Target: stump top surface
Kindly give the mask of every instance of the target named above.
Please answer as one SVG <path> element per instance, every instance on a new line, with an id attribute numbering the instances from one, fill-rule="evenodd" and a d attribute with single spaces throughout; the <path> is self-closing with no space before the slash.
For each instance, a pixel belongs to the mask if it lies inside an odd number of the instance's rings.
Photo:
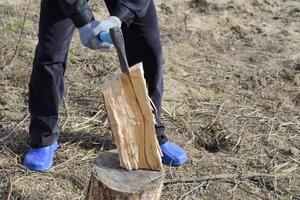
<path id="1" fill-rule="evenodd" d="M 120 167 L 120 164 L 118 154 L 116 150 L 103 153 L 99 156 L 96 159 L 92 172 L 97 178 L 97 179 L 108 187 L 115 190 L 125 192 L 141 191 L 146 190 L 150 188 L 155 187 L 163 181 L 164 174 L 164 170 L 160 171 L 140 170 L 134 170 L 130 171 Z"/>

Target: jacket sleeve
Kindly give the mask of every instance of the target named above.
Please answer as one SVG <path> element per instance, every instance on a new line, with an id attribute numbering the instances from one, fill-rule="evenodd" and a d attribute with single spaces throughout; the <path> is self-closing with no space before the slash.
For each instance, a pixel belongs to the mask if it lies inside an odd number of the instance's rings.
<path id="1" fill-rule="evenodd" d="M 89 7 L 87 3 L 87 0 L 58 0 L 59 3 L 61 8 L 66 16 L 67 17 L 71 19 L 76 27 L 79 28 L 90 22 L 94 19 L 92 12 Z"/>
<path id="2" fill-rule="evenodd" d="M 135 17 L 142 17 L 146 14 L 151 1 L 153 0 L 117 0 L 117 2 L 111 14 L 111 15 L 116 16 L 121 19 L 121 21 L 128 25 L 132 22 Z"/>

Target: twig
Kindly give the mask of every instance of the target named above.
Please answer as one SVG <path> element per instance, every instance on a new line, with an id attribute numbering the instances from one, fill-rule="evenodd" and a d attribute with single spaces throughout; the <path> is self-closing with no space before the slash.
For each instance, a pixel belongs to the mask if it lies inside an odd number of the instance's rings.
<path id="1" fill-rule="evenodd" d="M 212 127 L 215 123 L 217 120 L 217 119 L 221 113 L 223 107 L 226 101 L 224 101 L 220 106 L 216 115 L 213 121 L 211 122 L 210 127 Z"/>
<path id="2" fill-rule="evenodd" d="M 241 138 L 241 134 L 240 134 L 237 142 L 234 147 L 233 147 L 231 151 L 233 152 L 238 146 L 240 144 Z"/>
<path id="3" fill-rule="evenodd" d="M 282 103 L 278 109 L 277 110 L 272 120 L 271 126 L 270 129 L 268 136 L 268 140 L 270 140 L 272 133 L 272 132 L 274 128 L 275 119 L 276 119 L 281 110 L 283 106 L 289 98 L 287 97 Z"/>
<path id="4" fill-rule="evenodd" d="M 253 200 L 254 198 L 260 200 L 265 198 L 262 198 L 262 196 L 258 194 L 253 192 L 252 190 L 251 192 L 251 187 L 245 183 L 244 184 L 249 188 L 247 188 L 243 186 L 241 185 L 243 184 L 239 184 L 238 187 L 247 193 L 252 197 Z"/>
<path id="5" fill-rule="evenodd" d="M 100 109 L 95 115 L 84 122 L 68 128 L 72 129 L 73 127 L 73 129 L 79 127 L 81 127 L 78 129 L 81 129 L 82 126 L 86 124 L 87 124 L 92 121 L 100 114 L 102 110 Z"/>
<path id="6" fill-rule="evenodd" d="M 243 123 L 243 124 L 240 131 L 239 138 L 237 142 L 234 146 L 231 151 L 233 152 L 238 146 L 240 144 L 243 131 L 244 131 L 244 127 L 246 123 Z"/>
<path id="7" fill-rule="evenodd" d="M 148 97 L 149 101 L 150 101 L 151 107 L 153 110 L 155 114 L 155 116 L 153 117 L 155 124 L 157 124 L 156 117 L 157 115 L 158 117 L 157 109 L 154 103 L 150 97 Z"/>
<path id="8" fill-rule="evenodd" d="M 275 178 L 275 176 L 270 174 L 219 174 L 215 175 L 205 176 L 192 178 L 182 179 L 166 179 L 164 182 L 165 185 L 171 184 L 184 183 L 202 182 L 207 181 L 211 181 L 227 179 L 243 179 L 260 178 Z"/>
<path id="9" fill-rule="evenodd" d="M 178 198 L 178 200 L 184 199 L 182 198 L 184 197 L 191 193 L 199 188 L 203 187 L 206 183 L 207 182 L 204 182 L 202 183 L 196 187 L 187 192 Z"/>
<path id="10" fill-rule="evenodd" d="M 7 175 L 8 179 L 7 177 L 8 180 L 9 188 L 7 195 L 7 200 L 10 200 L 11 199 L 12 189 L 12 184 L 11 179 L 8 173 Z"/>
<path id="11" fill-rule="evenodd" d="M 187 24 L 188 18 L 190 14 L 189 12 L 189 14 L 185 13 L 184 12 L 184 16 L 183 20 L 186 33 L 187 31 L 188 33 L 188 28 Z"/>
<path id="12" fill-rule="evenodd" d="M 290 156 L 289 157 L 290 159 L 300 165 L 300 161 L 297 160 Z"/>
<path id="13" fill-rule="evenodd" d="M 89 57 L 89 50 L 86 55 L 83 57 L 85 57 L 83 62 L 82 62 L 81 66 L 77 67 L 69 77 L 74 77 L 75 74 L 76 76 L 77 71 L 81 69 L 86 66 L 87 61 Z"/>
<path id="14" fill-rule="evenodd" d="M 79 127 L 88 123 L 92 121 L 100 114 L 102 110 L 100 109 L 93 117 L 80 124 L 75 125 L 73 128 Z"/>
<path id="15" fill-rule="evenodd" d="M 25 13 L 23 17 L 22 25 L 19 37 L 17 43 L 14 53 L 11 59 L 6 63 L 4 67 L 10 66 L 16 57 L 18 53 L 20 46 L 21 40 L 24 32 L 25 24 L 28 12 L 31 4 L 31 0 L 29 0 L 27 6 L 26 11 L 25 9 Z"/>
<path id="16" fill-rule="evenodd" d="M 76 132 L 90 127 L 94 125 L 92 124 L 88 124 L 90 125 L 86 125 L 75 129 L 72 129 L 72 132 Z"/>
<path id="17" fill-rule="evenodd" d="M 163 107 L 162 106 L 162 110 L 166 113 L 171 117 L 173 117 L 171 113 Z"/>
<path id="18" fill-rule="evenodd" d="M 0 139 L 0 144 L 2 142 L 11 136 L 22 124 L 26 121 L 29 116 L 29 114 L 27 114 L 23 120 L 16 126 L 15 127 L 9 134 L 4 137 Z"/>
<path id="19" fill-rule="evenodd" d="M 66 98 L 64 97 L 63 96 L 63 101 L 64 107 L 66 111 L 67 117 L 65 121 L 62 126 L 62 129 L 64 129 L 70 118 L 69 108 L 67 102 Z"/>
<path id="20" fill-rule="evenodd" d="M 186 121 L 187 120 L 182 119 L 183 123 L 184 123 L 185 127 L 189 133 L 190 136 L 191 134 L 191 138 L 187 143 L 186 141 L 186 145 L 185 146 L 190 144 L 193 143 L 196 137 L 194 132 L 190 127 Z M 199 135 L 198 137 L 201 139 L 202 139 Z"/>
<path id="21" fill-rule="evenodd" d="M 256 116 L 239 115 L 235 114 L 222 111 L 220 111 L 220 114 L 231 116 L 237 119 L 254 119 L 256 120 L 267 121 L 265 120 L 269 121 L 273 119 L 265 116 L 262 117 Z M 194 112 L 198 112 L 211 115 L 217 115 L 213 112 L 215 111 L 209 110 L 194 110 Z"/>
<path id="22" fill-rule="evenodd" d="M 65 164 L 69 163 L 78 157 L 80 156 L 78 155 L 76 155 L 72 157 L 64 162 L 61 163 L 57 165 L 52 167 L 49 171 L 51 172 L 55 169 L 62 166 L 67 165 Z"/>

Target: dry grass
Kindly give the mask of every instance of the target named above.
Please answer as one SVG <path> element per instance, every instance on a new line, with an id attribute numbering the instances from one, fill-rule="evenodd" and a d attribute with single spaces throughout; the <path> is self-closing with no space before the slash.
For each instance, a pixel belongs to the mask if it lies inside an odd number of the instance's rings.
<path id="1" fill-rule="evenodd" d="M 222 179 L 191 183 L 183 182 L 165 185 L 162 199 L 300 199 L 300 153 L 300 39 L 300 3 L 296 0 L 253 0 L 249 1 L 201 0 L 199 1 L 157 1 L 165 59 L 165 89 L 163 118 L 171 139 L 181 145 L 188 151 L 189 159 L 187 164 L 176 168 L 166 167 L 167 179 L 196 179 L 201 176 L 224 174 L 247 174 L 260 173 L 272 175 L 276 178 L 252 178 Z M 114 148 L 101 96 L 101 83 L 116 70 L 117 62 L 114 52 L 88 51 L 80 45 L 76 33 L 69 53 L 64 102 L 61 108 L 60 122 L 62 131 L 60 139 L 61 143 L 52 169 L 46 173 L 30 172 L 22 167 L 23 154 L 29 147 L 28 128 L 27 96 L 28 84 L 36 41 L 39 1 L 32 0 L 27 12 L 28 0 L 24 2 L 16 1 L 16 5 L 0 2 L 0 45 L 0 112 L 0 199 L 47 199 L 84 199 L 90 174 L 90 166 L 96 156 L 102 151 Z M 102 1 L 99 6 L 94 2 L 93 7 L 100 17 L 107 15 Z"/>

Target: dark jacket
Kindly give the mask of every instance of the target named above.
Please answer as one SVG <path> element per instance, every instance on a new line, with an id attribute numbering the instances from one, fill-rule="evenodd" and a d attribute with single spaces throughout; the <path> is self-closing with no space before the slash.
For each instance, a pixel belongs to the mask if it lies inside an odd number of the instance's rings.
<path id="1" fill-rule="evenodd" d="M 128 25 L 132 22 L 135 17 L 142 17 L 145 15 L 151 1 L 152 0 L 117 0 L 115 6 L 112 11 L 111 14 L 112 16 L 116 16 L 120 18 L 122 22 L 126 23 Z M 94 19 L 92 12 L 89 7 L 87 3 L 87 0 L 58 0 L 59 3 L 62 9 L 66 16 L 72 20 L 75 26 L 79 28 L 88 23 Z"/>

